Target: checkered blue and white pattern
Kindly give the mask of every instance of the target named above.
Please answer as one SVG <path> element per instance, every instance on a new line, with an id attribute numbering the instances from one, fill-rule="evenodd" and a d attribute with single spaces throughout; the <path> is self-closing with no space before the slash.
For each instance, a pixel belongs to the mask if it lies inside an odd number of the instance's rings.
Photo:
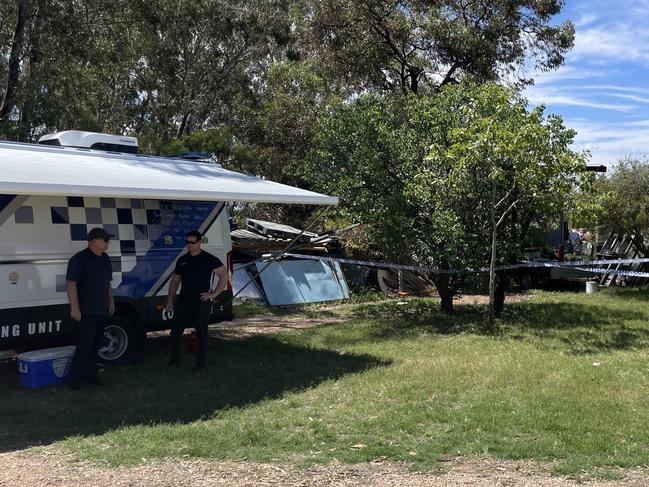
<path id="1" fill-rule="evenodd" d="M 66 206 L 50 206 L 51 225 L 66 225 L 69 230 L 69 237 L 72 242 L 86 242 L 88 231 L 95 227 L 101 227 L 114 236 L 111 241 L 108 253 L 111 257 L 113 272 L 113 287 L 119 286 L 123 274 L 132 270 L 136 263 L 137 256 L 143 255 L 152 247 L 152 242 L 160 236 L 161 230 L 160 225 L 153 224 L 150 235 L 148 220 L 156 222 L 160 207 L 159 201 L 131 199 L 84 197 L 66 197 Z M 60 287 L 65 280 L 57 277 L 57 291 L 64 291 Z"/>
<path id="2" fill-rule="evenodd" d="M 65 273 L 69 257 L 87 246 L 87 233 L 94 227 L 101 227 L 114 236 L 108 249 L 113 268 L 113 288 L 116 295 L 137 299 L 162 289 L 175 260 L 185 247 L 184 237 L 188 231 L 202 228 L 223 205 L 209 202 L 169 201 L 94 197 L 30 196 L 13 198 L 9 201 L 13 206 L 0 225 L 4 237 L 0 251 L 10 249 L 12 257 L 25 261 L 15 270 L 21 274 L 21 282 L 32 282 L 35 289 L 40 289 L 39 300 L 48 299 L 53 303 L 65 298 Z M 0 296 L 0 303 L 20 300 L 24 294 L 18 295 L 16 285 L 14 295 Z M 30 261 L 39 261 L 36 267 Z"/>

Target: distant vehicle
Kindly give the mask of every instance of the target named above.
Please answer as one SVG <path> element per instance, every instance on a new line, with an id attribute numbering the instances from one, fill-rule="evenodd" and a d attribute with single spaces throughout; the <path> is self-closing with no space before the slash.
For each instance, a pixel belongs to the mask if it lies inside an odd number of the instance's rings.
<path id="1" fill-rule="evenodd" d="M 117 360 L 133 350 L 135 332 L 169 329 L 172 316 L 167 316 L 163 309 L 176 259 L 184 252 L 186 232 L 197 229 L 205 235 L 204 249 L 220 258 L 232 271 L 230 234 L 226 201 L 319 204 L 338 204 L 335 198 L 225 170 L 216 164 L 193 160 L 138 155 L 136 138 L 84 132 L 69 131 L 43 137 L 39 144 L 0 143 L 0 350 L 25 350 L 73 343 L 74 322 L 69 315 L 65 285 L 67 261 L 76 252 L 86 247 L 87 231 L 98 225 L 114 235 L 108 250 L 113 266 L 113 287 L 116 304 L 116 315 L 108 319 L 100 356 L 107 361 Z M 230 288 L 213 307 L 212 323 L 232 318 L 231 292 Z"/>

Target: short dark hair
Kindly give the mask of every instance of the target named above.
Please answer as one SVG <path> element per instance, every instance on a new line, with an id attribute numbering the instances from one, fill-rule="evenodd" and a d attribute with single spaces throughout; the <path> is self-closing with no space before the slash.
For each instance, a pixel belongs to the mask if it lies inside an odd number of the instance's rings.
<path id="1" fill-rule="evenodd" d="M 186 234 L 186 238 L 191 237 L 195 237 L 196 239 L 196 241 L 200 241 L 202 238 L 202 233 L 196 230 L 192 230 L 194 231 L 191 231 Z"/>

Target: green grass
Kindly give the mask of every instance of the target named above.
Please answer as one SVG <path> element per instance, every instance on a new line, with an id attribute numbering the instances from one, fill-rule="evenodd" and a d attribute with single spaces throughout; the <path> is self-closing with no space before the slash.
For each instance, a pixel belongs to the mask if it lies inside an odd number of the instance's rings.
<path id="1" fill-rule="evenodd" d="M 507 305 L 496 335 L 484 333 L 485 307 L 459 305 L 456 317 L 441 316 L 436 300 L 412 299 L 342 305 L 333 309 L 305 308 L 296 312 L 305 319 L 322 313 L 345 318 L 344 322 L 237 342 L 212 340 L 208 368 L 204 374 L 191 375 L 191 356 L 177 370 L 164 368 L 166 340 L 153 341 L 146 364 L 136 367 L 111 367 L 105 373 L 110 384 L 94 391 L 73 392 L 63 388 L 21 390 L 7 379 L 0 386 L 0 444 L 5 450 L 52 442 L 81 458 L 115 465 L 134 464 L 161 457 L 196 457 L 305 464 L 330 461 L 361 462 L 381 457 L 411 462 L 414 468 L 432 468 L 446 455 L 486 455 L 506 459 L 533 459 L 543 462 L 556 461 L 560 472 L 574 475 L 584 470 L 605 474 L 614 467 L 631 467 L 649 464 L 649 303 L 648 294 L 635 290 L 621 290 L 593 295 L 566 293 L 539 293 L 531 300 Z"/>

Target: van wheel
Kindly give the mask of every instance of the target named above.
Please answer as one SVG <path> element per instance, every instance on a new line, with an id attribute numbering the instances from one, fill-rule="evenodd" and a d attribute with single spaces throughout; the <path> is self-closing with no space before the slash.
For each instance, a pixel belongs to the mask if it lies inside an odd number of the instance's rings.
<path id="1" fill-rule="evenodd" d="M 112 362 L 125 356 L 132 349 L 135 342 L 134 337 L 134 327 L 129 321 L 122 317 L 111 317 L 105 327 L 103 340 L 99 352 L 99 356 L 104 360 L 108 362 Z"/>
<path id="2" fill-rule="evenodd" d="M 537 281 L 535 277 L 528 273 L 521 275 L 520 282 L 520 284 L 522 288 L 526 290 L 530 290 L 536 287 L 537 285 Z"/>

